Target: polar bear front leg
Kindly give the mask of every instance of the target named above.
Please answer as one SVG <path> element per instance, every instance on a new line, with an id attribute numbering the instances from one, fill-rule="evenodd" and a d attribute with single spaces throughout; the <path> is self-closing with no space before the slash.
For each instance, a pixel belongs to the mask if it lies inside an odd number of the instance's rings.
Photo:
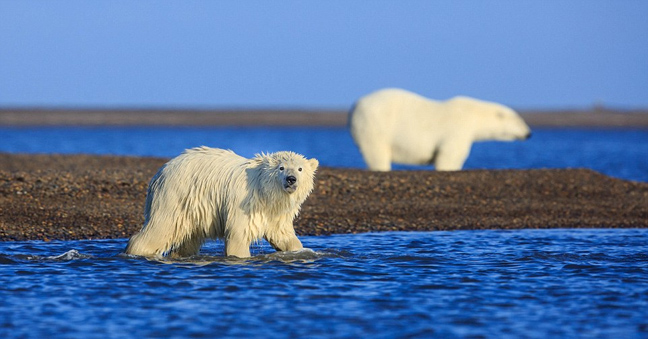
<path id="1" fill-rule="evenodd" d="M 457 171 L 462 169 L 464 163 L 469 155 L 472 144 L 472 140 L 460 139 L 452 139 L 445 142 L 440 145 L 434 163 L 436 171 Z"/>
<path id="2" fill-rule="evenodd" d="M 275 250 L 280 251 L 298 251 L 303 249 L 303 246 L 301 242 L 293 232 L 292 234 L 284 236 L 280 238 L 272 238 L 266 237 L 266 239 L 272 246 Z"/>
<path id="3" fill-rule="evenodd" d="M 271 230 L 264 236 L 265 240 L 269 242 L 274 249 L 278 251 L 298 251 L 303 249 L 303 245 L 296 235 L 292 223 L 292 219 L 288 218 L 282 218 L 278 223 L 278 227 Z"/>

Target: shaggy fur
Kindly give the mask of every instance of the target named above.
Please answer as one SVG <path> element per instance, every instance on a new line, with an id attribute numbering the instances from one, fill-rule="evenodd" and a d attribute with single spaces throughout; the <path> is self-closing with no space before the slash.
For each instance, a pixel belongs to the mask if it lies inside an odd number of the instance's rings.
<path id="1" fill-rule="evenodd" d="M 250 257 L 250 244 L 265 238 L 277 251 L 294 251 L 304 248 L 294 232 L 293 221 L 300 209 L 301 205 L 313 189 L 314 175 L 318 166 L 317 159 L 307 159 L 293 152 L 280 152 L 269 154 L 258 154 L 252 159 L 241 157 L 231 151 L 206 147 L 198 147 L 186 151 L 163 166 L 152 179 L 148 188 L 145 210 L 145 221 L 142 230 L 130 238 L 125 253 L 144 256 L 188 256 L 197 254 L 206 239 L 224 239 L 226 256 Z"/>
<path id="2" fill-rule="evenodd" d="M 529 138 L 531 131 L 520 116 L 510 108 L 496 103 L 483 101 L 466 97 L 458 97 L 445 101 L 435 101 L 401 89 L 385 89 L 370 94 L 359 99 L 352 109 L 349 122 L 351 133 L 362 154 L 365 161 L 370 170 L 381 171 L 390 171 L 392 162 L 397 163 L 417 165 L 434 164 L 436 170 L 460 170 L 468 157 L 473 141 L 494 140 L 506 141 Z"/>

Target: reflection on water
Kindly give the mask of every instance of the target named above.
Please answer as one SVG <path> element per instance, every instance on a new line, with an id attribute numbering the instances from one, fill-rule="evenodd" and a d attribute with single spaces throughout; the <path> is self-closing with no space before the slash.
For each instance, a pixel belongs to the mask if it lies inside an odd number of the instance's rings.
<path id="1" fill-rule="evenodd" d="M 307 263 L 326 258 L 341 258 L 348 252 L 327 249 L 318 251 L 306 248 L 300 251 L 290 252 L 277 252 L 273 251 L 268 253 L 260 250 L 252 251 L 252 258 L 247 258 L 227 257 L 219 253 L 223 252 L 222 248 L 214 254 L 209 255 L 203 254 L 185 258 L 145 258 L 148 260 L 169 264 L 186 264 L 202 266 L 218 263 L 222 264 L 239 265 L 246 265 L 265 264 L 273 262 L 281 262 L 285 264 L 296 263 Z M 122 256 L 136 259 L 141 257 L 125 254 Z"/>
<path id="2" fill-rule="evenodd" d="M 198 256 L 177 260 L 150 260 L 121 254 L 127 240 L 30 242 L 0 242 L 0 337 L 290 337 L 375 337 L 382 338 L 415 337 L 590 337 L 631 338 L 648 336 L 648 247 L 648 230 L 606 230 L 561 230 L 414 232 L 379 233 L 301 238 L 309 250 L 293 253 L 276 253 L 265 243 L 254 247 L 254 258 L 242 259 L 222 257 L 222 243 L 210 242 Z"/>

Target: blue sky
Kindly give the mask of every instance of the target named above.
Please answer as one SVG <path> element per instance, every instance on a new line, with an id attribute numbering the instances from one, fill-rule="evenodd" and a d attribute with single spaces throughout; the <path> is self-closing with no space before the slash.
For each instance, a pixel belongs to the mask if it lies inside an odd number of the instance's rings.
<path id="1" fill-rule="evenodd" d="M 610 0 L 411 1 L 405 0 L 381 1 L 99 1 L 14 1 L 0 0 L 0 107 L 142 107 L 169 108 L 347 108 L 360 96 L 382 87 L 402 87 L 436 99 L 467 95 L 524 109 L 584 108 L 596 104 L 624 108 L 648 108 L 648 1 Z"/>

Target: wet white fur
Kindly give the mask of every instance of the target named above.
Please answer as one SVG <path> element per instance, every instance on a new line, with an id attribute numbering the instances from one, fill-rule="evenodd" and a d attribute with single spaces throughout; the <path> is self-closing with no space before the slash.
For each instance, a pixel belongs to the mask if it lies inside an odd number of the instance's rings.
<path id="1" fill-rule="evenodd" d="M 500 104 L 464 97 L 456 97 L 446 101 L 435 101 L 401 89 L 385 89 L 370 94 L 359 99 L 350 113 L 350 127 L 351 133 L 362 154 L 364 159 L 370 170 L 389 171 L 392 163 L 413 164 L 413 165 L 434 164 L 437 170 L 460 170 L 469 154 L 473 141 L 496 140 L 507 141 L 527 138 L 530 134 L 530 129 L 520 116 L 513 110 Z"/>
<path id="2" fill-rule="evenodd" d="M 200 147 L 187 150 L 164 165 L 155 175 L 149 184 L 145 208 L 145 221 L 142 230 L 130 238 L 126 254 L 146 256 L 188 256 L 196 254 L 206 239 L 224 239 L 226 256 L 250 257 L 249 247 L 254 242 L 265 239 L 278 251 L 295 251 L 303 248 L 293 229 L 293 221 L 299 212 L 301 205 L 313 189 L 314 174 L 318 166 L 317 159 L 307 159 L 293 152 L 280 152 L 269 154 L 258 154 L 252 159 L 243 158 L 231 151 L 206 147 Z M 297 179 L 294 193 L 286 188 L 286 177 L 293 175 Z"/>

